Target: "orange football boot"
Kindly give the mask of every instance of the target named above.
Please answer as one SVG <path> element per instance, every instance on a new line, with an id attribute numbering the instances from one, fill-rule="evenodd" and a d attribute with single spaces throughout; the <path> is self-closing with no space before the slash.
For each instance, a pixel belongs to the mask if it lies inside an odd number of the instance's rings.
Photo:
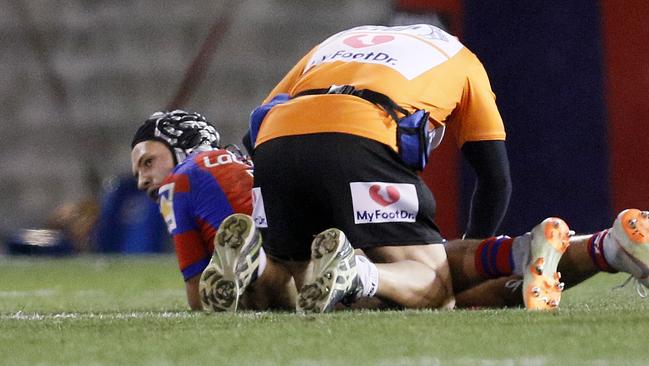
<path id="1" fill-rule="evenodd" d="M 570 231 L 568 225 L 561 219 L 553 217 L 544 220 L 531 231 L 530 258 L 523 277 L 523 296 L 525 305 L 528 310 L 555 310 L 559 305 L 564 285 L 560 280 L 560 273 L 556 271 L 559 260 L 569 245 Z"/>

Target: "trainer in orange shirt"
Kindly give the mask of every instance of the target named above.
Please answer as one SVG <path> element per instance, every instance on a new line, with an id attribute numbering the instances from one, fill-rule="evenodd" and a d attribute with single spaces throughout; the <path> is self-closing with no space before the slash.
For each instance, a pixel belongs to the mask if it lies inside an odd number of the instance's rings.
<path id="1" fill-rule="evenodd" d="M 315 47 L 295 65 L 264 101 L 273 105 L 251 121 L 250 147 L 254 148 L 255 176 L 253 219 L 265 235 L 264 248 L 269 258 L 290 267 L 300 291 L 298 309 L 324 311 L 340 300 L 375 295 L 406 307 L 453 307 L 454 298 L 443 240 L 434 221 L 435 202 L 432 194 L 417 174 L 447 129 L 478 176 L 466 237 L 484 238 L 494 234 L 507 208 L 511 187 L 503 124 L 485 70 L 477 58 L 454 37 L 434 26 L 421 24 L 401 27 L 363 26 L 340 32 Z M 357 262 L 348 247 L 362 249 L 370 260 Z M 379 272 L 373 262 L 390 264 Z M 305 270 L 310 259 L 314 262 L 313 270 Z"/>

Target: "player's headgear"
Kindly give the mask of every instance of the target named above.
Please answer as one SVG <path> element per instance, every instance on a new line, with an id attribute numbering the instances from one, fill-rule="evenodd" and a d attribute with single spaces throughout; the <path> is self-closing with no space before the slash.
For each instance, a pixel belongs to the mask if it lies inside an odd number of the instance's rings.
<path id="1" fill-rule="evenodd" d="M 170 112 L 164 111 L 156 112 L 149 117 L 137 131 L 131 143 L 131 149 L 140 142 L 148 140 L 156 140 L 165 143 L 170 149 L 174 157 L 176 164 L 180 163 L 190 154 L 194 152 L 211 150 L 219 147 L 220 137 L 214 126 L 201 115 L 197 113 L 180 110 L 175 110 Z"/>

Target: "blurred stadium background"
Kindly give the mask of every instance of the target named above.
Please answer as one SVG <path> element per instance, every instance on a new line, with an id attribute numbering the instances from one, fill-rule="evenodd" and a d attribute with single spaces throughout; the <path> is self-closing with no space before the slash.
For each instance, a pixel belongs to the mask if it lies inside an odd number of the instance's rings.
<path id="1" fill-rule="evenodd" d="M 649 31 L 644 20 L 649 16 L 647 0 L 504 1 L 456 0 L 252 0 L 228 1 L 194 0 L 84 1 L 0 0 L 0 102 L 2 107 L 0 165 L 0 253 L 16 251 L 15 243 L 67 243 L 62 252 L 94 251 L 135 253 L 168 250 L 162 225 L 150 203 L 134 192 L 129 171 L 129 141 L 137 125 L 154 111 L 174 106 L 199 111 L 218 124 L 224 141 L 238 143 L 247 126 L 248 115 L 292 65 L 317 42 L 342 29 L 363 24 L 410 24 L 424 22 L 439 24 L 455 34 L 482 60 L 490 76 L 507 129 L 515 192 L 502 231 L 513 233 L 525 231 L 545 216 L 563 216 L 574 229 L 582 232 L 608 227 L 616 211 L 629 206 L 649 208 L 649 164 L 647 122 L 649 118 Z M 434 188 L 442 215 L 438 219 L 447 238 L 461 234 L 472 187 L 471 176 L 456 154 L 451 138 L 447 140 L 424 175 Z M 142 231 L 141 223 L 149 224 L 150 232 Z M 45 233 L 24 229 L 54 229 Z"/>

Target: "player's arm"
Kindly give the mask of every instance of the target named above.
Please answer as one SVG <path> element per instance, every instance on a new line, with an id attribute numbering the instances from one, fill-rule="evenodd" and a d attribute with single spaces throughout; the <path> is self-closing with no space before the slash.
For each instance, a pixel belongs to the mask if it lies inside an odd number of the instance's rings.
<path id="1" fill-rule="evenodd" d="M 202 304 L 199 295 L 199 285 L 200 275 L 197 275 L 185 281 L 185 286 L 188 304 L 191 310 L 197 311 L 202 310 Z"/>
<path id="2" fill-rule="evenodd" d="M 204 167 L 194 170 L 191 174 L 191 198 L 185 208 L 183 217 L 187 219 L 184 227 L 192 227 L 187 231 L 174 237 L 176 251 L 185 283 L 188 305 L 193 310 L 202 310 L 202 304 L 199 291 L 199 283 L 201 274 L 207 266 L 212 256 L 211 244 L 217 229 L 225 218 L 235 212 L 251 213 L 251 192 L 253 181 L 249 171 L 250 165 L 232 159 L 230 163 L 225 163 L 208 169 Z M 219 156 L 233 156 L 224 150 L 220 150 Z"/>
<path id="3" fill-rule="evenodd" d="M 505 142 L 499 141 L 483 141 L 467 142 L 463 145 L 461 150 L 464 157 L 473 169 L 476 175 L 476 181 L 470 207 L 469 218 L 465 235 L 466 238 L 482 238 L 493 236 L 500 225 L 508 208 L 512 187 L 509 165 Z"/>
<path id="4" fill-rule="evenodd" d="M 199 282 L 202 272 L 209 262 L 210 255 L 205 244 L 197 230 L 190 230 L 174 236 L 174 243 L 177 257 L 181 273 L 185 282 L 185 286 L 187 302 L 191 310 L 202 310 L 202 307 L 199 295 Z"/>
<path id="5" fill-rule="evenodd" d="M 208 248 L 195 221 L 194 208 L 189 191 L 191 186 L 189 176 L 185 174 L 180 174 L 174 176 L 168 183 L 161 187 L 159 201 L 160 211 L 172 236 L 180 271 L 184 279 L 188 305 L 193 310 L 202 310 L 198 287 L 200 276 L 210 259 Z"/>
<path id="6" fill-rule="evenodd" d="M 492 90 L 486 71 L 475 55 L 469 52 L 464 52 L 462 57 L 457 60 L 461 63 L 457 66 L 466 73 L 466 80 L 465 89 L 451 126 L 454 130 L 457 141 L 463 156 L 475 172 L 476 180 L 471 203 L 465 237 L 470 238 L 484 238 L 494 235 L 498 229 L 507 210 L 512 189 L 509 165 L 505 143 L 506 135 L 503 122 L 496 104 L 495 95 Z"/>

